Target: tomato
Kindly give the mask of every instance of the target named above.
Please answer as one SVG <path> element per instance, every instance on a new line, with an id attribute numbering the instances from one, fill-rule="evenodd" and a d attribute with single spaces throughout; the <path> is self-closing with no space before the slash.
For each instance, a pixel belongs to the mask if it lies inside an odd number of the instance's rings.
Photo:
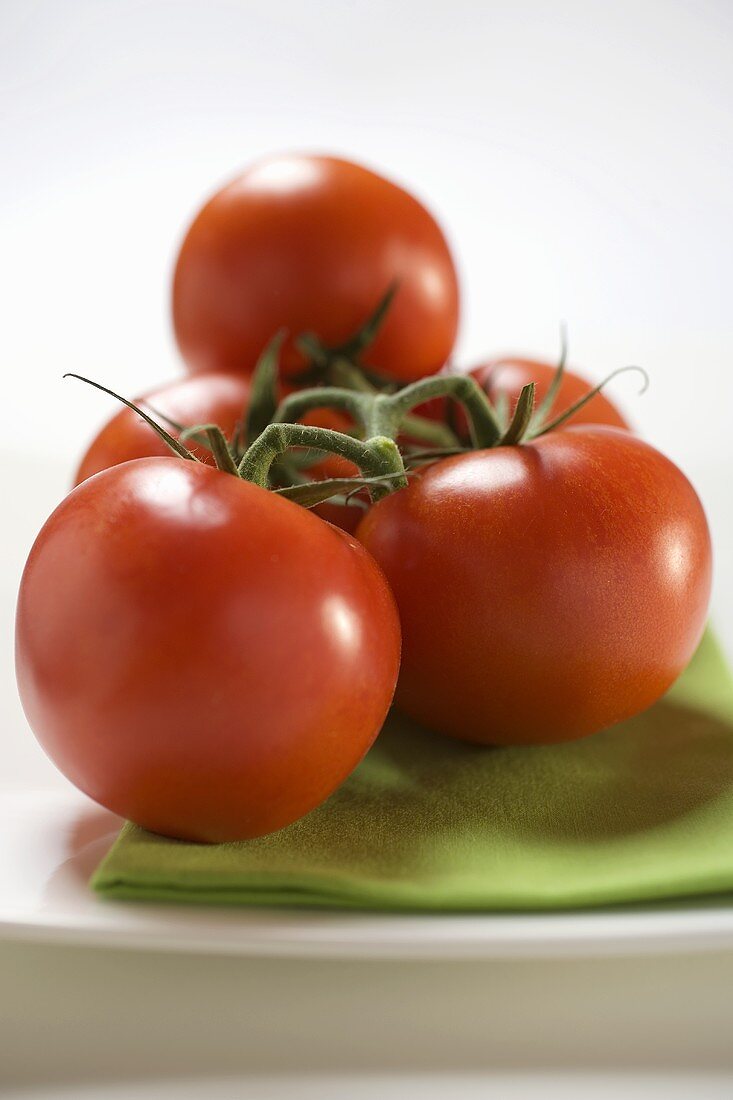
<path id="1" fill-rule="evenodd" d="M 413 196 L 391 182 L 355 163 L 324 156 L 284 155 L 258 162 L 212 197 L 195 218 L 184 239 L 176 265 L 173 288 L 173 322 L 179 346 L 191 372 L 214 369 L 250 373 L 263 347 L 282 326 L 290 333 L 282 355 L 286 373 L 300 370 L 305 363 L 292 342 L 297 335 L 312 330 L 328 347 L 342 344 L 360 328 L 394 280 L 400 280 L 397 293 L 375 342 L 365 351 L 364 362 L 405 383 L 439 370 L 447 360 L 456 337 L 458 318 L 458 289 L 456 272 L 446 240 L 432 216 Z"/>
<path id="2" fill-rule="evenodd" d="M 22 701 L 31 725 L 44 749 L 69 779 L 102 805 L 155 832 L 195 841 L 218 842 L 257 836 L 284 827 L 323 801 L 353 769 L 375 739 L 390 705 L 399 665 L 400 633 L 394 601 L 378 567 L 360 544 L 295 504 L 213 468 L 171 457 L 142 459 L 116 466 L 80 484 L 57 508 L 37 537 L 23 576 L 17 614 L 17 672 Z"/>
<path id="3" fill-rule="evenodd" d="M 396 598 L 403 628 L 403 657 L 396 701 L 408 715 L 437 731 L 470 741 L 497 745 L 552 743 L 581 737 L 641 712 L 664 693 L 689 661 L 703 630 L 711 583 L 711 546 L 704 512 L 690 483 L 670 461 L 631 433 L 608 427 L 585 427 L 550 433 L 530 444 L 468 453 L 437 462 L 403 489 L 373 505 L 356 533 L 383 568 Z"/>
<path id="4" fill-rule="evenodd" d="M 229 438 L 245 412 L 249 399 L 250 384 L 246 377 L 212 372 L 205 376 L 185 379 L 148 392 L 138 402 L 175 436 L 179 434 L 164 420 L 166 416 L 185 426 L 207 423 L 217 423 Z M 84 456 L 75 477 L 75 485 L 101 470 L 135 458 L 171 455 L 167 446 L 153 430 L 132 410 L 123 407 L 103 428 L 95 438 Z M 202 460 L 213 464 L 210 451 L 189 439 L 185 445 Z M 165 416 L 155 417 L 157 411 Z"/>
<path id="5" fill-rule="evenodd" d="M 335 499 L 325 501 L 313 507 L 312 511 L 322 519 L 350 534 L 355 533 L 369 505 L 368 498 L 365 498 L 364 493 L 359 493 L 359 499 L 363 501 L 362 507 L 357 503 L 341 503 Z"/>
<path id="6" fill-rule="evenodd" d="M 488 361 L 475 368 L 470 373 L 494 403 L 501 391 L 509 397 L 510 409 L 514 406 L 523 386 L 535 381 L 535 398 L 538 405 L 543 401 L 557 369 L 557 365 L 530 359 L 508 357 Z M 629 429 L 629 425 L 617 407 L 600 391 L 569 420 L 569 424 L 600 424 Z M 551 417 L 562 413 L 591 389 L 593 384 L 566 368 L 552 408 Z"/>

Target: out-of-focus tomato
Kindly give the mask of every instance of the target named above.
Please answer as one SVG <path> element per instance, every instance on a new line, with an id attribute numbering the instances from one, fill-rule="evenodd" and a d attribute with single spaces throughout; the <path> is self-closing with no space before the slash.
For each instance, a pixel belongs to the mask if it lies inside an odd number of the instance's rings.
<path id="1" fill-rule="evenodd" d="M 391 284 L 398 280 L 398 290 L 378 335 L 364 355 L 364 361 L 388 376 L 405 382 L 439 371 L 451 352 L 458 324 L 458 286 L 455 268 L 446 240 L 432 216 L 414 197 L 386 179 L 354 163 L 326 156 L 284 155 L 258 162 L 221 190 L 201 209 L 188 231 L 178 257 L 173 286 L 173 320 L 179 347 L 191 371 L 221 370 L 251 373 L 261 349 L 284 326 L 291 338 L 282 351 L 285 373 L 301 370 L 304 363 L 292 340 L 298 335 L 311 330 L 328 346 L 341 345 L 361 327 Z"/>
<path id="2" fill-rule="evenodd" d="M 642 711 L 662 695 L 689 662 L 704 626 L 711 581 L 711 548 L 706 518 L 693 488 L 674 464 L 631 433 L 610 427 L 573 427 L 545 435 L 529 445 L 503 447 L 456 456 L 427 467 L 408 487 L 377 502 L 362 521 L 356 534 L 383 568 L 396 598 L 403 628 L 403 656 L 396 701 L 413 718 L 440 732 L 471 741 L 497 745 L 552 743 L 589 734 Z"/>
<path id="3" fill-rule="evenodd" d="M 494 404 L 504 395 L 511 413 L 523 388 L 531 382 L 535 382 L 535 401 L 537 408 L 545 397 L 557 370 L 557 365 L 525 358 L 506 357 L 486 361 L 468 372 L 478 383 Z M 568 424 L 600 424 L 629 429 L 629 424 L 610 399 L 600 391 L 569 419 Z M 593 384 L 576 373 L 566 369 L 564 373 L 548 419 L 560 414 L 589 392 Z M 450 421 L 462 439 L 468 438 L 468 424 L 463 410 L 443 398 L 436 398 L 416 408 L 415 412 L 432 420 Z M 455 373 L 451 368 L 443 373 Z"/>
<path id="4" fill-rule="evenodd" d="M 229 438 L 244 414 L 249 401 L 250 383 L 247 377 L 220 373 L 212 373 L 207 375 L 184 379 L 149 392 L 137 401 L 149 412 L 164 414 L 155 418 L 176 438 L 179 433 L 165 420 L 165 416 L 185 426 L 215 422 Z M 131 409 L 123 407 L 101 430 L 90 445 L 79 466 L 74 483 L 79 483 L 99 471 L 132 459 L 157 456 L 170 456 L 170 451 L 160 437 Z M 214 464 L 209 450 L 189 438 L 185 445 L 203 461 Z"/>
<path id="5" fill-rule="evenodd" d="M 172 458 L 146 458 L 114 467 L 80 484 L 59 506 L 38 535 L 23 576 L 17 614 L 17 672 L 22 701 L 33 730 L 50 757 L 75 784 L 101 804 L 155 832 L 196 841 L 217 842 L 257 836 L 287 825 L 323 801 L 355 767 L 378 733 L 392 698 L 399 663 L 400 631 L 394 601 L 379 568 L 359 543 L 285 499 L 205 465 Z"/>
<path id="6" fill-rule="evenodd" d="M 494 403 L 501 392 L 507 395 L 510 410 L 515 404 L 523 387 L 531 382 L 535 382 L 535 398 L 537 405 L 541 404 L 548 390 L 557 369 L 557 365 L 525 358 L 507 357 L 488 361 L 472 369 L 470 373 Z M 629 425 L 623 415 L 603 392 L 599 392 L 574 414 L 567 424 L 598 424 L 629 429 Z M 587 393 L 593 384 L 570 370 L 565 370 L 550 416 L 559 415 Z"/>

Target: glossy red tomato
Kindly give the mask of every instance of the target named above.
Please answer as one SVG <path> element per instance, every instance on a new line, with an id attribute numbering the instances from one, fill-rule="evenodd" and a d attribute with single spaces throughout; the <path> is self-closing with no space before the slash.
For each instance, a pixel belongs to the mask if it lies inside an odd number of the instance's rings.
<path id="1" fill-rule="evenodd" d="M 668 459 L 630 433 L 607 427 L 585 427 L 551 433 L 528 445 L 473 452 L 436 463 L 404 489 L 375 504 L 358 527 L 358 537 L 381 565 L 395 594 L 403 628 L 403 656 L 396 701 L 410 716 L 438 731 L 471 741 L 497 745 L 550 743 L 581 737 L 642 711 L 662 695 L 689 662 L 704 627 L 711 582 L 711 547 L 702 506 L 687 479 Z"/>
<path id="2" fill-rule="evenodd" d="M 38 740 L 66 776 L 99 803 L 155 832 L 196 841 L 225 841 L 262 835 L 290 823 L 323 801 L 355 767 L 379 732 L 393 694 L 399 662 L 400 632 L 394 601 L 378 567 L 360 544 L 296 505 L 211 467 L 171 458 L 147 458 L 113 467 L 77 487 L 56 509 L 37 538 L 23 576 L 17 614 L 17 672 L 23 706 Z"/>
<path id="3" fill-rule="evenodd" d="M 186 426 L 207 423 L 217 423 L 229 438 L 245 412 L 249 401 L 250 383 L 246 377 L 220 373 L 181 380 L 146 393 L 138 402 L 175 436 L 179 434 L 165 421 L 164 416 Z M 125 407 L 106 424 L 94 439 L 83 458 L 75 477 L 75 485 L 101 470 L 135 458 L 170 455 L 169 449 L 156 433 L 133 411 Z M 203 461 L 213 464 L 210 452 L 189 439 L 185 445 Z M 165 415 L 156 417 L 156 411 Z"/>
<path id="4" fill-rule="evenodd" d="M 501 392 L 507 394 L 510 410 L 514 406 L 523 386 L 535 382 L 535 398 L 538 406 L 544 399 L 557 369 L 557 365 L 535 360 L 515 357 L 506 357 L 488 361 L 471 370 L 471 374 L 494 403 Z M 600 391 L 566 423 L 575 425 L 586 424 L 600 424 L 629 429 L 629 424 L 621 413 L 606 395 Z M 570 370 L 565 370 L 560 387 L 552 408 L 551 417 L 559 415 L 587 393 L 593 384 Z"/>
<path id="5" fill-rule="evenodd" d="M 378 337 L 365 355 L 365 362 L 404 383 L 441 369 L 455 341 L 458 318 L 458 282 L 452 258 L 442 231 L 425 208 L 406 191 L 362 166 L 328 156 L 284 155 L 258 162 L 221 190 L 199 211 L 182 244 L 175 272 L 173 290 L 173 320 L 179 346 L 191 372 L 214 369 L 250 373 L 263 347 L 282 326 L 292 337 L 282 353 L 286 373 L 304 366 L 291 339 L 311 330 L 329 347 L 342 343 L 360 328 L 395 279 L 400 286 Z"/>

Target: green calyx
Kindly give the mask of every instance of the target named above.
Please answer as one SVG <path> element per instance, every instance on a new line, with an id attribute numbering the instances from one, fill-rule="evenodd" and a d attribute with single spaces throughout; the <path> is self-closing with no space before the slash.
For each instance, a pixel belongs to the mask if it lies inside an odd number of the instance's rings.
<path id="1" fill-rule="evenodd" d="M 366 390 L 381 390 L 390 385 L 389 381 L 377 371 L 362 364 L 362 355 L 377 337 L 399 288 L 399 282 L 394 280 L 380 299 L 371 315 L 367 318 L 356 332 L 340 345 L 329 346 L 322 341 L 318 335 L 312 332 L 302 333 L 294 342 L 308 362 L 307 368 L 294 380 L 299 384 L 330 385 Z"/>
<path id="2" fill-rule="evenodd" d="M 207 448 L 219 470 L 273 491 L 309 508 L 327 500 L 364 506 L 360 498 L 366 493 L 372 502 L 406 485 L 410 473 L 440 458 L 472 450 L 521 445 L 562 426 L 618 374 L 631 370 L 640 371 L 647 385 L 647 374 L 638 367 L 619 368 L 559 415 L 552 415 L 564 374 L 567 348 L 564 331 L 559 362 L 549 390 L 538 407 L 535 403 L 535 383 L 524 386 L 510 415 L 505 395 L 494 406 L 473 377 L 454 373 L 428 377 L 400 388 L 363 370 L 358 359 L 377 333 L 397 289 L 394 284 L 355 336 L 338 348 L 327 348 L 310 333 L 296 341 L 311 363 L 302 379 L 321 383 L 279 399 L 279 354 L 286 332 L 278 332 L 263 351 L 253 376 L 249 405 L 230 440 L 216 424 L 181 425 L 151 407 L 149 412 L 104 386 L 76 374 L 64 375 L 79 379 L 112 396 L 139 415 L 181 460 L 200 461 L 186 445 L 187 439 Z M 448 423 L 417 415 L 416 408 L 435 399 L 445 400 L 447 412 L 462 407 L 471 441 L 466 446 Z M 310 467 L 333 454 L 354 464 L 359 476 L 313 480 L 307 475 Z M 309 413 L 321 409 L 335 410 L 346 417 L 353 428 L 349 433 L 298 422 Z M 178 433 L 177 439 L 159 420 Z"/>
<path id="3" fill-rule="evenodd" d="M 274 416 L 277 423 L 293 422 L 314 409 L 329 408 L 343 413 L 351 419 L 365 438 L 380 436 L 395 440 L 402 434 L 414 438 L 413 425 L 417 419 L 435 428 L 432 438 L 424 441 L 442 449 L 458 446 L 458 440 L 450 430 L 446 432 L 442 423 L 411 415 L 414 409 L 435 398 L 451 398 L 462 405 L 468 419 L 473 441 L 477 448 L 494 446 L 500 441 L 502 432 L 494 410 L 486 396 L 474 380 L 468 376 L 448 375 L 423 379 L 393 393 L 370 393 L 335 387 L 312 388 L 295 393 L 284 399 Z"/>
<path id="4" fill-rule="evenodd" d="M 296 340 L 296 345 L 308 361 L 308 367 L 294 380 L 301 385 L 323 388 L 337 388 L 368 396 L 394 393 L 400 387 L 375 369 L 363 365 L 362 355 L 375 339 L 388 313 L 400 285 L 395 282 L 390 285 L 373 312 L 352 337 L 339 346 L 328 346 L 314 333 L 302 333 Z M 417 442 L 436 447 L 455 447 L 459 441 L 448 424 L 442 424 L 430 419 L 407 413 L 402 424 L 404 433 Z"/>
<path id="5" fill-rule="evenodd" d="M 467 375 L 442 375 L 422 379 L 394 393 L 372 394 L 334 387 L 306 389 L 286 397 L 278 407 L 274 417 L 275 423 L 292 423 L 312 410 L 326 408 L 339 411 L 353 420 L 364 439 L 379 436 L 396 440 L 402 435 L 411 435 L 412 410 L 436 398 L 450 399 L 462 407 L 470 429 L 471 447 L 463 447 L 450 435 L 443 436 L 441 423 L 436 422 L 435 438 L 430 441 L 436 451 L 482 449 L 526 443 L 564 424 L 597 394 L 611 379 L 624 372 L 637 371 L 643 375 L 645 389 L 648 379 L 642 368 L 630 366 L 617 369 L 560 414 L 549 420 L 555 395 L 550 393 L 537 410 L 535 406 L 535 382 L 530 383 L 522 389 L 510 419 L 500 413 L 474 379 Z M 561 362 L 556 376 L 561 378 L 563 367 Z"/>
<path id="6" fill-rule="evenodd" d="M 366 487 L 373 502 L 394 489 L 407 485 L 404 463 L 398 447 L 390 438 L 376 436 L 365 441 L 330 429 L 293 423 L 270 423 L 239 456 L 237 449 L 237 432 L 230 442 L 215 423 L 184 427 L 172 423 L 175 430 L 180 430 L 180 439 L 176 438 L 142 408 L 109 388 L 78 374 L 69 372 L 63 376 L 76 378 L 113 397 L 140 416 L 166 444 L 174 455 L 186 461 L 201 461 L 185 446 L 184 439 L 194 437 L 210 451 L 218 469 L 264 488 L 273 488 L 275 492 L 310 507 L 334 497 L 336 493 L 357 491 Z M 325 454 L 337 455 L 353 463 L 361 473 L 361 477 L 324 480 L 320 482 L 308 482 L 290 470 L 291 484 L 273 487 L 271 477 L 274 465 L 292 448 L 309 448 L 321 456 Z"/>

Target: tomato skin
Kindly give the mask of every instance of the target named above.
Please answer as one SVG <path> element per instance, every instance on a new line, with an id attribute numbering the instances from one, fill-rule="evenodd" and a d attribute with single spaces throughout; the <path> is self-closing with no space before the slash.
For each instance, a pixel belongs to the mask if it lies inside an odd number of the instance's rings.
<path id="1" fill-rule="evenodd" d="M 447 360 L 456 337 L 458 318 L 458 280 L 447 242 L 433 218 L 418 201 L 395 184 L 357 164 L 326 156 L 282 155 L 255 163 L 207 202 L 189 228 L 178 257 L 173 286 L 173 321 L 178 344 L 191 372 L 214 369 L 250 373 L 263 347 L 282 326 L 290 333 L 282 355 L 285 373 L 301 370 L 304 362 L 292 343 L 295 336 L 310 330 L 329 346 L 341 344 L 359 329 L 396 278 L 400 286 L 379 334 L 364 356 L 365 363 L 404 383 L 438 371 Z"/>
<path id="2" fill-rule="evenodd" d="M 535 399 L 538 406 L 545 397 L 557 369 L 557 365 L 535 360 L 516 357 L 505 357 L 487 361 L 472 369 L 470 373 L 494 403 L 500 391 L 506 393 L 512 409 L 523 387 L 535 381 Z M 567 422 L 572 425 L 605 425 L 629 429 L 629 424 L 622 414 L 603 392 L 599 392 Z M 593 384 L 566 368 L 550 416 L 559 415 L 588 392 Z"/>
<path id="3" fill-rule="evenodd" d="M 21 697 L 28 719 L 45 751 L 74 783 L 101 804 L 155 832 L 195 841 L 215 842 L 254 837 L 286 826 L 324 800 L 354 768 L 378 734 L 392 697 L 399 661 L 400 633 L 394 601 L 378 567 L 358 543 L 292 503 L 209 467 L 172 458 L 147 458 L 113 467 L 82 483 L 59 505 L 38 536 L 24 572 L 18 604 L 16 660 Z"/>
<path id="4" fill-rule="evenodd" d="M 312 511 L 322 519 L 349 534 L 354 535 L 365 513 L 365 508 L 355 504 L 342 504 L 332 500 L 328 500 L 312 508 Z M 365 499 L 365 505 L 369 507 L 368 499 Z"/>
<path id="5" fill-rule="evenodd" d="M 186 426 L 204 423 L 217 423 L 229 438 L 245 412 L 250 397 L 250 383 L 246 377 L 221 373 L 183 379 L 150 391 L 137 401 L 175 437 L 179 434 L 161 417 L 156 417 L 153 409 Z M 83 457 L 74 479 L 75 485 L 99 471 L 132 459 L 157 456 L 171 456 L 169 449 L 156 433 L 133 411 L 124 406 L 98 433 Z M 213 465 L 211 452 L 189 439 L 185 445 L 203 461 Z"/>
<path id="6" fill-rule="evenodd" d="M 646 709 L 666 691 L 690 660 L 704 627 L 711 583 L 711 546 L 704 511 L 690 483 L 668 459 L 627 431 L 608 427 L 585 427 L 551 433 L 529 445 L 474 452 L 435 463 L 405 489 L 376 503 L 358 527 L 358 537 L 381 565 L 395 595 L 403 628 L 403 655 L 396 702 L 411 717 L 440 732 L 470 741 L 495 745 L 553 743 L 585 736 Z"/>

